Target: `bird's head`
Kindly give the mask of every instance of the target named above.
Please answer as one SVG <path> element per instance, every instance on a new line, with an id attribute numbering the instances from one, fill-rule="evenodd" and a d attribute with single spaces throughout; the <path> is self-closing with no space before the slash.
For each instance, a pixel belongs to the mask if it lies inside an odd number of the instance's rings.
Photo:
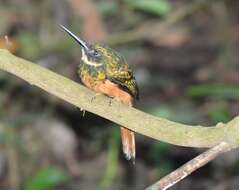
<path id="1" fill-rule="evenodd" d="M 60 25 L 76 42 L 80 44 L 82 52 L 82 58 L 81 58 L 83 62 L 84 63 L 88 65 L 97 67 L 112 61 L 113 56 L 115 61 L 120 60 L 120 56 L 113 50 L 107 47 L 97 44 L 90 44 L 86 42 L 81 39 L 68 29 L 62 25 Z"/>

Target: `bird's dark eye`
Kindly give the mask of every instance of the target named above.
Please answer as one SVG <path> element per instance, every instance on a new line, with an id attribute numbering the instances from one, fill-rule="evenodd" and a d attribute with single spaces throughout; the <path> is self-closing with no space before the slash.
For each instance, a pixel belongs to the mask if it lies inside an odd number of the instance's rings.
<path id="1" fill-rule="evenodd" d="M 93 50 L 93 56 L 96 57 L 100 57 L 100 53 L 96 50 Z"/>
<path id="2" fill-rule="evenodd" d="M 93 49 L 90 50 L 90 52 L 89 50 L 87 54 L 91 57 L 94 58 L 96 58 L 96 59 L 101 57 L 101 55 L 97 50 Z"/>

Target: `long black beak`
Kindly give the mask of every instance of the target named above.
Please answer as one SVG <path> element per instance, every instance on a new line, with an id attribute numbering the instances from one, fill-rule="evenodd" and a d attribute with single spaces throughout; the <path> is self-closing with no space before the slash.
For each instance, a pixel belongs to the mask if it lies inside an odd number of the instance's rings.
<path id="1" fill-rule="evenodd" d="M 87 51 L 89 50 L 89 48 L 86 42 L 85 42 L 78 37 L 64 26 L 62 25 L 59 26 L 63 29 L 75 40 Z"/>

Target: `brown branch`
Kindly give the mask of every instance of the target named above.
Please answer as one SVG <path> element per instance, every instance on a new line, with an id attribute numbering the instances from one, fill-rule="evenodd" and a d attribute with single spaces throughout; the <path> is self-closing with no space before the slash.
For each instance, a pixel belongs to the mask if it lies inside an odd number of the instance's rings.
<path id="1" fill-rule="evenodd" d="M 165 190 L 214 158 L 220 154 L 233 148 L 237 148 L 239 145 L 239 117 L 234 118 L 229 122 L 225 124 L 219 123 L 215 126 L 211 127 L 195 126 L 186 125 L 170 121 L 166 119 L 155 117 L 131 107 L 126 106 L 118 101 L 112 100 L 105 96 L 97 96 L 92 102 L 92 98 L 96 96 L 94 92 L 81 85 L 53 72 L 38 65 L 17 57 L 9 53 L 8 51 L 0 49 L 0 68 L 21 78 L 29 83 L 38 87 L 84 110 L 89 111 L 134 131 L 152 138 L 162 141 L 177 145 L 191 147 L 215 147 L 200 155 L 174 172 L 170 174 L 157 183 L 147 189 L 155 189 L 160 188 Z"/>
<path id="2" fill-rule="evenodd" d="M 174 185 L 180 181 L 185 178 L 193 172 L 206 164 L 214 159 L 218 156 L 225 152 L 229 151 L 231 149 L 229 144 L 225 142 L 221 142 L 220 144 L 204 152 L 198 156 L 191 160 L 185 164 L 168 175 L 164 177 L 157 182 L 150 186 L 151 187 L 146 188 L 146 190 L 166 190 Z"/>
<path id="3" fill-rule="evenodd" d="M 191 147 L 212 147 L 224 141 L 229 143 L 232 148 L 235 148 L 239 146 L 239 117 L 235 118 L 226 124 L 220 123 L 213 127 L 192 126 L 170 121 L 166 119 L 153 116 L 136 109 L 127 106 L 115 100 L 112 101 L 111 99 L 105 96 L 97 96 L 92 102 L 92 98 L 97 94 L 87 88 L 75 82 L 38 65 L 17 57 L 4 50 L 0 50 L 0 68 L 21 78 L 29 83 L 38 87 L 82 109 L 91 112 L 116 123 L 122 126 L 124 126 L 136 132 L 158 140 L 177 145 Z"/>

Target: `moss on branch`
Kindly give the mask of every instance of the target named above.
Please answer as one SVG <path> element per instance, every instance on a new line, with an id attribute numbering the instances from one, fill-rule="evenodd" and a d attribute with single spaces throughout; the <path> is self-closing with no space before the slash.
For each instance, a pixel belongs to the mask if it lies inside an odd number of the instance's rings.
<path id="1" fill-rule="evenodd" d="M 118 124 L 126 127 L 136 132 L 158 140 L 177 145 L 189 147 L 211 147 L 216 145 L 223 141 L 228 142 L 233 149 L 239 145 L 239 117 L 234 118 L 233 120 L 226 124 L 221 123 L 212 127 L 194 126 L 186 125 L 174 122 L 161 118 L 150 115 L 134 108 L 127 107 L 119 102 L 113 100 L 111 104 L 109 104 L 110 99 L 105 96 L 98 96 L 92 101 L 91 101 L 95 94 L 94 92 L 79 84 L 65 77 L 55 73 L 45 68 L 15 56 L 10 53 L 6 50 L 0 50 L 0 69 L 15 75 L 31 84 L 36 86 L 59 98 L 87 111 L 91 112 Z"/>

